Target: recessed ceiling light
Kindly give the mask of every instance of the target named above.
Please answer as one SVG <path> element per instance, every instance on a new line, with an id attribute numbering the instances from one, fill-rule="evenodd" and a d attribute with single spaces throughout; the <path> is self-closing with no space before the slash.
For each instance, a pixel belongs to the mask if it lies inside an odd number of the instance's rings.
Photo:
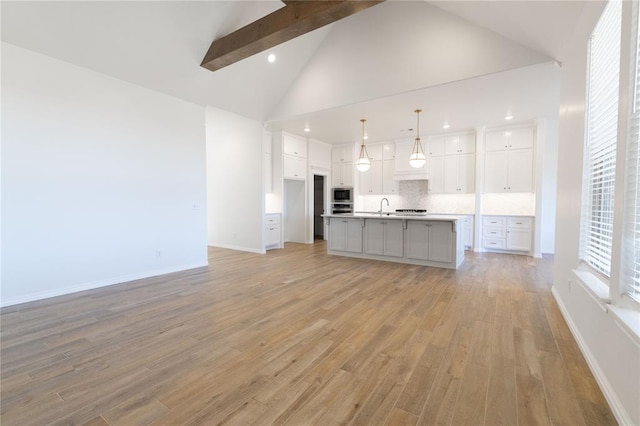
<path id="1" fill-rule="evenodd" d="M 513 115 L 509 114 L 507 114 L 504 118 L 505 120 L 509 120 L 513 119 Z"/>
<path id="2" fill-rule="evenodd" d="M 273 63 L 275 62 L 276 58 L 275 54 L 271 53 L 272 54 L 269 54 L 267 58 L 268 62 Z"/>
<path id="3" fill-rule="evenodd" d="M 307 124 L 304 129 L 305 132 L 310 132 L 311 129 L 310 128 Z"/>
<path id="4" fill-rule="evenodd" d="M 445 122 L 442 127 L 444 129 L 449 129 L 450 127 L 449 123 Z"/>

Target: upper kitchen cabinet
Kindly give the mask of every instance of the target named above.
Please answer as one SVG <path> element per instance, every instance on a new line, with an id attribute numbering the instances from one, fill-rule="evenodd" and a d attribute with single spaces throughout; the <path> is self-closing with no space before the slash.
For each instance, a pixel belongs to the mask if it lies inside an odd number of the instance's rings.
<path id="1" fill-rule="evenodd" d="M 384 161 L 391 160 L 395 160 L 395 145 L 392 141 L 388 143 L 384 143 L 383 146 L 383 159 Z"/>
<path id="2" fill-rule="evenodd" d="M 429 194 L 452 194 L 471 193 L 475 191 L 475 155 L 476 147 L 474 133 L 460 133 L 436 136 L 429 136 L 429 143 Z"/>
<path id="3" fill-rule="evenodd" d="M 306 180 L 307 174 L 307 140 L 301 137 L 283 132 L 278 132 L 273 135 L 273 156 L 277 155 L 281 155 L 282 161 L 282 174 L 284 179 Z"/>
<path id="4" fill-rule="evenodd" d="M 489 193 L 499 193 L 534 192 L 534 149 L 534 127 L 520 127 L 486 132 L 484 192 Z"/>
<path id="5" fill-rule="evenodd" d="M 441 156 L 445 154 L 445 136 L 429 136 L 426 140 L 426 145 L 424 146 L 425 150 L 425 154 L 428 156 Z"/>
<path id="6" fill-rule="evenodd" d="M 443 179 L 443 183 L 444 193 L 448 193 L 452 194 L 471 193 L 475 191 L 475 158 L 473 154 L 461 154 L 457 155 L 450 155 L 444 156 Z"/>
<path id="7" fill-rule="evenodd" d="M 332 163 L 344 163 L 349 162 L 349 163 L 353 162 L 354 154 L 354 148 L 352 144 L 348 144 L 350 145 L 334 146 L 332 150 Z"/>
<path id="8" fill-rule="evenodd" d="M 307 140 L 298 136 L 293 135 L 285 133 L 283 133 L 283 152 L 285 156 L 292 156 L 304 158 L 307 158 Z"/>
<path id="9" fill-rule="evenodd" d="M 395 149 L 392 143 L 380 143 L 367 146 L 367 151 L 372 164 L 368 171 L 360 173 L 360 189 L 359 193 L 363 195 L 397 194 L 398 188 L 397 181 L 393 180 L 394 169 L 394 159 Z"/>
<path id="10" fill-rule="evenodd" d="M 467 154 L 471 154 L 476 152 L 475 134 L 471 133 L 466 133 L 464 134 L 460 134 L 445 136 L 444 139 L 444 155 Z"/>
<path id="11" fill-rule="evenodd" d="M 352 144 L 345 145 L 333 146 L 332 151 L 332 187 L 353 187 L 354 181 L 353 176 L 354 168 L 354 145 Z"/>
<path id="12" fill-rule="evenodd" d="M 505 129 L 493 131 L 487 131 L 485 139 L 485 151 L 497 151 L 509 149 L 522 149 L 533 148 L 534 142 L 534 128 L 529 126 L 530 127 L 524 127 Z"/>
<path id="13" fill-rule="evenodd" d="M 370 161 L 382 161 L 383 159 L 383 145 L 381 144 L 373 144 L 371 145 L 366 145 L 367 153 L 369 157 Z"/>

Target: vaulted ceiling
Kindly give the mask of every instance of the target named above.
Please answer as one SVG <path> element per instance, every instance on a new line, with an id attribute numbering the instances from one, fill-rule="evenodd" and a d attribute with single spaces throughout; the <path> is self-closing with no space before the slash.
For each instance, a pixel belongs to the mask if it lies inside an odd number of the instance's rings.
<path id="1" fill-rule="evenodd" d="M 347 142 L 357 137 L 360 117 L 369 118 L 369 134 L 380 140 L 399 136 L 413 123 L 415 107 L 425 109 L 425 132 L 441 131 L 442 120 L 450 121 L 453 130 L 483 125 L 497 125 L 508 109 L 521 121 L 556 114 L 559 83 L 558 61 L 573 31 L 573 26 L 590 1 L 516 2 L 473 1 L 465 2 L 388 1 L 212 73 L 199 66 L 212 41 L 284 6 L 279 0 L 257 1 L 141 1 L 123 2 L 45 1 L 41 2 L 1 1 L 2 41 L 198 104 L 214 106 L 266 123 L 271 128 L 301 133 L 305 123 L 310 123 L 312 137 L 331 143 Z M 278 59 L 272 64 L 266 61 L 266 53 L 275 53 Z"/>

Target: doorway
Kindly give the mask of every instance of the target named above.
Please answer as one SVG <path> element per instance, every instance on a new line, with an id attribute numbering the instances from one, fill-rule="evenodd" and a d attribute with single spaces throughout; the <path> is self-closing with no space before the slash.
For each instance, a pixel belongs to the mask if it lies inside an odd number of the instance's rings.
<path id="1" fill-rule="evenodd" d="M 321 175 L 314 175 L 314 194 L 313 198 L 314 202 L 314 208 L 313 221 L 314 225 L 313 230 L 314 240 L 325 240 L 324 223 L 322 215 L 325 211 L 326 200 L 325 195 L 325 176 Z"/>

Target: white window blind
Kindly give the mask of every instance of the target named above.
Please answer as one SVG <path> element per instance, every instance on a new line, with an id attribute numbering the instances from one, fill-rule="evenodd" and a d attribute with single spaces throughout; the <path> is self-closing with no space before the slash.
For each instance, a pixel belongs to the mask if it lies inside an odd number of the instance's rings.
<path id="1" fill-rule="evenodd" d="M 624 233 L 623 250 L 622 277 L 624 286 L 623 290 L 635 300 L 640 301 L 640 180 L 638 176 L 640 169 L 640 35 L 638 30 L 639 14 L 640 7 L 636 1 L 633 6 L 632 23 L 633 50 L 630 73 L 631 104 L 629 120 L 629 130 L 627 142 L 626 171 Z"/>
<path id="2" fill-rule="evenodd" d="M 604 275 L 610 277 L 612 237 L 617 134 L 621 23 L 621 2 L 613 0 L 608 3 L 592 35 L 589 45 L 585 161 L 582 228 L 581 237 L 581 257 L 583 261 Z"/>

